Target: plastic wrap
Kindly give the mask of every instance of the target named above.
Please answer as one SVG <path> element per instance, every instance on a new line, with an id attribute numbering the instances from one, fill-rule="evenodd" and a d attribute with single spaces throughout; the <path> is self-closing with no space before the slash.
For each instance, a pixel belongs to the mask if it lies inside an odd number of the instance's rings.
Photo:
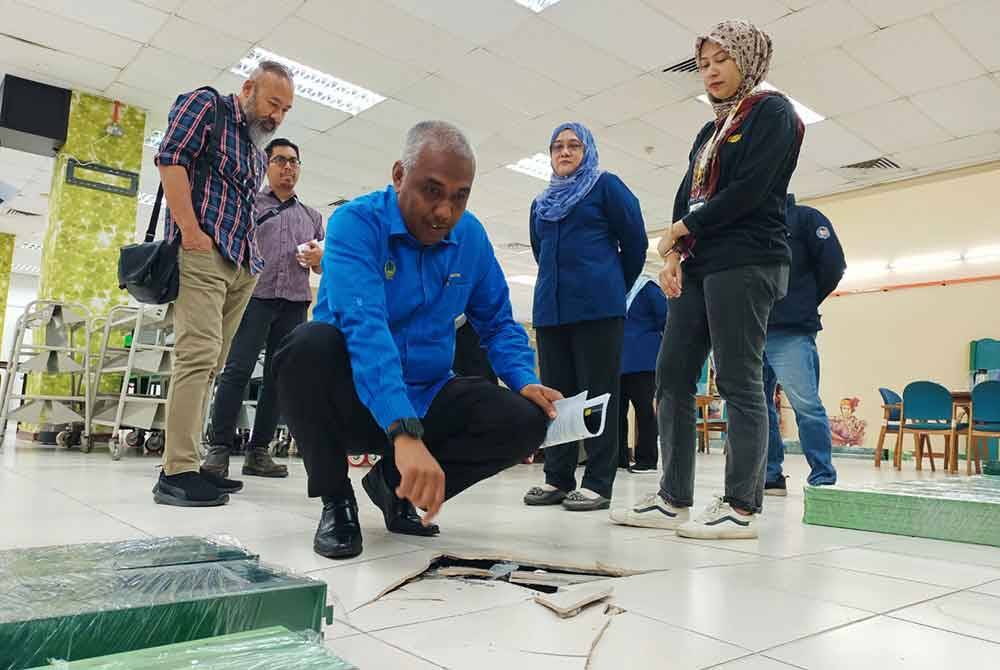
<path id="1" fill-rule="evenodd" d="M 0 551 L 0 579 L 14 575 L 26 577 L 35 575 L 62 574 L 108 568 L 117 570 L 235 560 L 256 559 L 257 555 L 250 552 L 234 538 L 227 536 L 205 537 L 178 537 L 144 538 L 115 542 L 52 546 Z"/>
<path id="2" fill-rule="evenodd" d="M 874 483 L 860 486 L 806 487 L 804 523 L 953 541 L 1000 546 L 1000 478 L 986 476 Z"/>
<path id="3" fill-rule="evenodd" d="M 41 665 L 53 658 L 75 660 L 280 625 L 294 631 L 309 629 L 320 632 L 325 608 L 327 584 L 263 565 L 254 560 L 230 561 L 116 570 L 104 566 L 86 572 L 28 575 L 9 574 L 0 578 L 0 670 L 15 670 Z"/>
<path id="4" fill-rule="evenodd" d="M 71 662 L 55 660 L 45 667 L 49 669 L 72 670 L 177 670 L 195 667 L 205 670 L 357 670 L 353 665 L 335 656 L 321 644 L 318 634 L 311 632 L 291 632 L 281 626 L 259 630 Z"/>

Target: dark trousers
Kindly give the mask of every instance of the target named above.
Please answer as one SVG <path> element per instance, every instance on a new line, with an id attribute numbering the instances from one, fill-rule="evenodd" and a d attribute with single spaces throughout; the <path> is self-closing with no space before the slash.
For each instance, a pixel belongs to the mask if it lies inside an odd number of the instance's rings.
<path id="1" fill-rule="evenodd" d="M 353 497 L 346 458 L 347 454 L 375 453 L 384 455 L 378 466 L 390 487 L 394 489 L 401 481 L 391 448 L 384 433 L 357 395 L 345 339 L 336 326 L 313 322 L 300 326 L 286 339 L 275 358 L 277 386 L 284 400 L 285 416 L 308 471 L 308 496 Z M 445 498 L 451 498 L 472 485 L 522 461 L 539 447 L 546 434 L 549 419 L 536 404 L 517 394 L 481 378 L 454 378 L 441 389 L 422 421 L 425 430 L 424 443 L 441 466 L 446 476 Z"/>
<path id="2" fill-rule="evenodd" d="M 459 376 L 482 377 L 495 384 L 499 381 L 478 336 L 472 325 L 467 322 L 456 331 L 456 343 L 453 367 L 455 374 Z"/>
<path id="3" fill-rule="evenodd" d="M 307 319 L 308 303 L 275 299 L 271 300 L 252 298 L 248 304 L 232 343 L 224 369 L 219 378 L 212 413 L 212 444 L 232 446 L 236 431 L 236 423 L 246 390 L 262 349 L 266 348 L 262 385 L 258 396 L 251 442 L 251 447 L 266 447 L 273 438 L 280 416 L 277 389 L 274 381 L 273 364 L 274 354 L 284 338 Z"/>
<path id="4" fill-rule="evenodd" d="M 657 363 L 657 398 L 664 472 L 660 489 L 661 496 L 676 507 L 690 507 L 693 503 L 695 466 L 695 396 L 697 382 L 710 349 L 714 352 L 717 387 L 727 403 L 728 419 L 725 483 L 725 500 L 736 507 L 753 512 L 761 510 L 768 439 L 768 422 L 762 374 L 767 321 L 774 302 L 784 296 L 788 281 L 788 265 L 740 267 L 711 274 L 701 279 L 685 277 L 682 295 L 671 300 L 663 341 Z"/>
<path id="5" fill-rule="evenodd" d="M 627 467 L 628 421 L 628 410 L 630 401 L 634 409 L 637 432 L 637 439 L 635 449 L 635 466 L 655 468 L 658 461 L 658 430 L 656 416 L 653 408 L 655 389 L 655 374 L 652 370 L 621 375 L 620 384 L 620 449 L 624 456 L 624 462 L 619 463 Z"/>
<path id="6" fill-rule="evenodd" d="M 542 384 L 558 390 L 567 398 L 586 390 L 590 398 L 610 392 L 611 398 L 607 408 L 608 418 L 603 435 L 584 441 L 588 460 L 581 486 L 611 499 L 619 452 L 619 437 L 613 422 L 619 414 L 619 381 L 624 319 L 612 318 L 551 327 L 539 327 L 536 332 Z M 577 442 L 546 448 L 544 470 L 547 484 L 570 492 L 576 488 L 575 472 L 578 462 L 579 449 Z"/>

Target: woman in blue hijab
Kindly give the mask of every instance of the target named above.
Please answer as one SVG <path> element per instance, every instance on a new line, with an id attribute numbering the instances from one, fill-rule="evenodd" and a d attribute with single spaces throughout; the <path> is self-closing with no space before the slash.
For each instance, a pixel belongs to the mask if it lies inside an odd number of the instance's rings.
<path id="1" fill-rule="evenodd" d="M 602 435 L 586 441 L 587 467 L 579 489 L 575 477 L 579 451 L 576 443 L 545 449 L 545 484 L 531 488 L 524 497 L 525 505 L 562 505 L 570 511 L 589 511 L 609 508 L 618 459 L 618 432 L 615 428 L 619 410 L 618 389 L 626 294 L 644 267 L 648 243 L 638 200 L 618 177 L 600 169 L 597 145 L 589 129 L 578 123 L 564 123 L 553 131 L 549 145 L 552 172 L 549 186 L 533 202 L 530 215 L 531 244 L 539 270 L 534 292 L 533 325 L 536 331 L 542 383 L 561 390 L 567 398 L 587 390 L 590 398 L 609 392 L 613 394 L 607 409 L 610 418 Z"/>

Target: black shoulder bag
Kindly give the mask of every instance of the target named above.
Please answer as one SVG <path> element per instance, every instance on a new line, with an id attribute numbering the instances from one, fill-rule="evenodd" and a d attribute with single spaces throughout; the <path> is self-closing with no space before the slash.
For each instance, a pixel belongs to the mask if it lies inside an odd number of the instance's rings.
<path id="1" fill-rule="evenodd" d="M 165 304 L 175 300 L 179 292 L 179 277 L 178 256 L 181 239 L 180 230 L 171 243 L 166 240 L 155 241 L 155 233 L 164 194 L 162 184 L 158 188 L 152 213 L 143 243 L 133 244 L 121 247 L 118 270 L 119 287 L 128 291 L 134 299 L 141 303 L 154 304 Z M 204 192 L 204 185 L 210 170 L 214 169 L 214 158 L 221 144 L 222 124 L 222 98 L 215 89 L 208 87 L 198 89 L 209 91 L 215 95 L 214 121 L 207 144 L 195 164 L 195 185 L 193 192 Z"/>

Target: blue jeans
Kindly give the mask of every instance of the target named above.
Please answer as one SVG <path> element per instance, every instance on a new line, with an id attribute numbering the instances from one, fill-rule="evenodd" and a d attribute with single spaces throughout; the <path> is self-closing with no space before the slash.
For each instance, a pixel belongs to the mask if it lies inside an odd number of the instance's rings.
<path id="1" fill-rule="evenodd" d="M 795 413 L 801 446 L 812 471 L 807 481 L 811 485 L 831 485 L 836 483 L 837 474 L 832 462 L 832 443 L 828 416 L 819 396 L 820 363 L 815 341 L 815 334 L 807 334 L 772 330 L 768 332 L 764 360 L 764 372 L 765 394 L 768 399 L 769 435 L 766 481 L 773 482 L 782 477 L 782 464 L 784 457 L 784 447 L 779 430 L 779 420 L 773 401 L 776 384 L 780 383 Z"/>

